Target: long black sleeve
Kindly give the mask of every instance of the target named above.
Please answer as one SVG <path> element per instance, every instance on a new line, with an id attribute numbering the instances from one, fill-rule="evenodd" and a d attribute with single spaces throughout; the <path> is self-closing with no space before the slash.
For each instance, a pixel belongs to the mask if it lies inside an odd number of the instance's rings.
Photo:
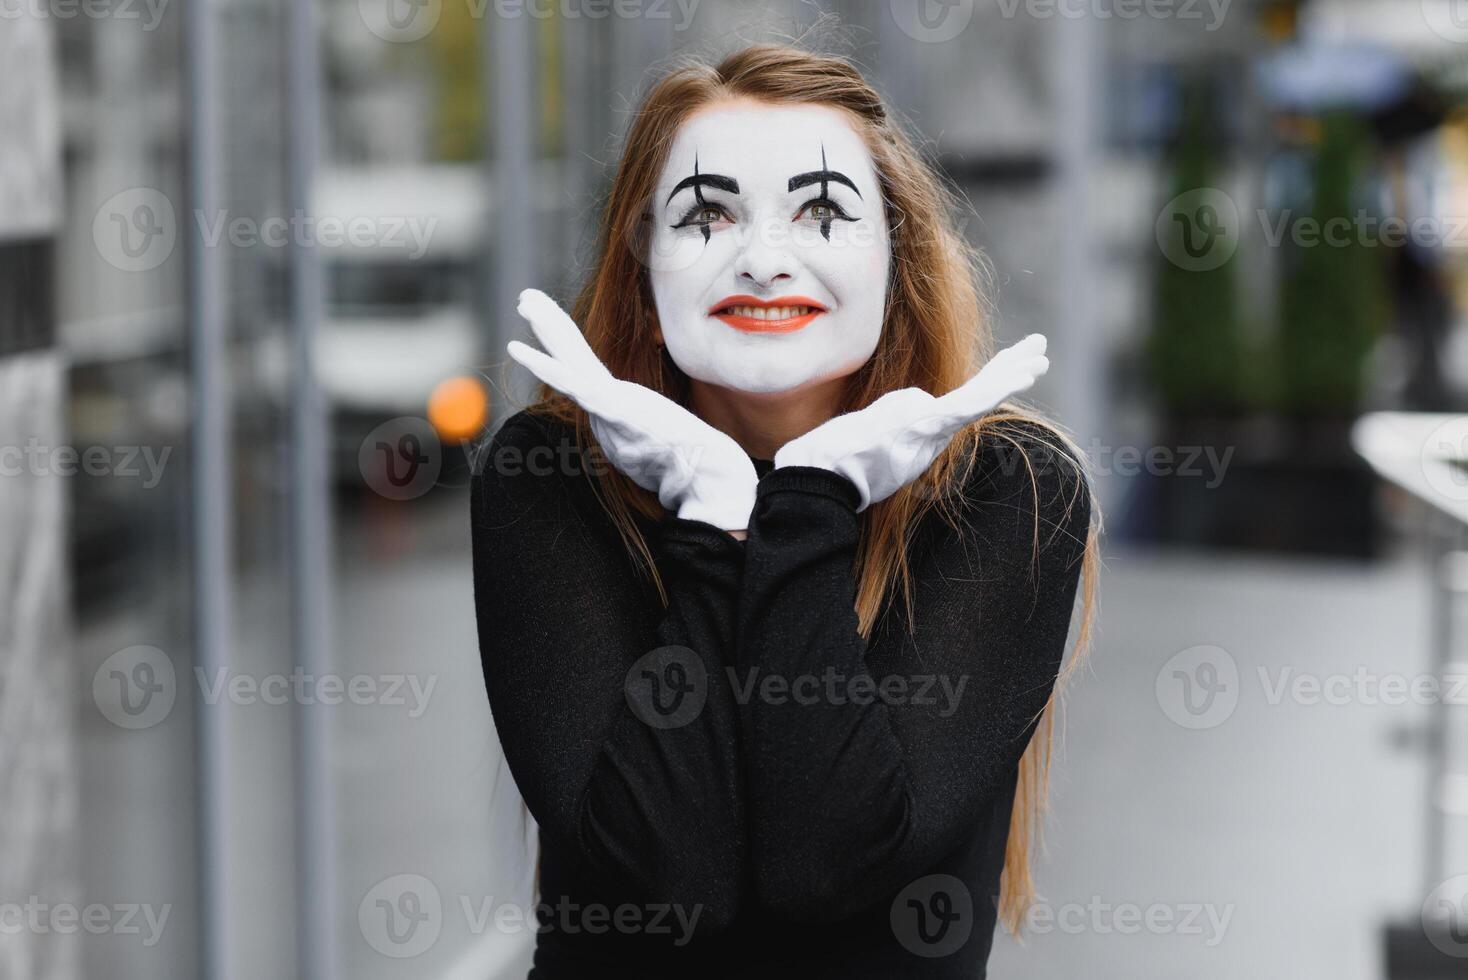
<path id="1" fill-rule="evenodd" d="M 653 547 L 669 597 L 665 611 L 598 502 L 568 428 L 522 412 L 506 423 L 476 465 L 471 504 L 476 613 L 485 683 L 501 743 L 518 788 L 562 866 L 567 861 L 598 876 L 597 893 L 615 902 L 676 904 L 697 913 L 697 933 L 717 932 L 729 924 L 738 906 L 744 836 L 736 757 L 737 723 L 727 675 L 743 556 L 743 545 L 711 525 L 669 517 L 654 527 Z"/>
<path id="2" fill-rule="evenodd" d="M 816 468 L 786 467 L 762 477 L 749 534 L 739 613 L 737 675 L 740 686 L 756 681 L 744 710 L 752 861 L 759 900 L 779 916 L 799 921 L 835 921 L 892 895 L 963 844 L 980 818 L 1013 785 L 1014 771 L 1055 682 L 1066 642 L 1091 510 L 1084 478 L 1072 459 L 1042 444 L 1038 426 L 1005 424 L 1015 443 L 988 436 L 965 486 L 961 527 L 927 518 L 910 546 L 917 625 L 910 635 L 904 605 L 889 607 L 869 645 L 857 632 L 854 571 L 860 530 L 855 489 L 844 477 Z"/>

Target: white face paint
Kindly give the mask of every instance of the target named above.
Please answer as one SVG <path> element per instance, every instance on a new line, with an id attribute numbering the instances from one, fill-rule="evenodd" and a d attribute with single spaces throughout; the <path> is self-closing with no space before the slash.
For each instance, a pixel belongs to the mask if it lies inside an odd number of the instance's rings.
<path id="1" fill-rule="evenodd" d="M 835 108 L 816 105 L 777 106 L 741 101 L 722 103 L 694 114 L 678 131 L 652 201 L 651 281 L 663 339 L 673 360 L 684 373 L 701 381 L 751 393 L 778 393 L 851 374 L 871 357 L 882 330 L 890 256 L 884 204 L 870 152 L 845 115 Z"/>

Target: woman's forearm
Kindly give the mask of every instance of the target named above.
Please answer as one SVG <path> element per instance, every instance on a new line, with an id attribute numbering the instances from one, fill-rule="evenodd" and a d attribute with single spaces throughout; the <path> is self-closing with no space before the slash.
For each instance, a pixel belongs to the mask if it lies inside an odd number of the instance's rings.
<path id="1" fill-rule="evenodd" d="M 660 571 L 670 599 L 661 613 L 650 583 L 636 570 L 620 538 L 599 513 L 584 476 L 494 465 L 504 446 L 523 453 L 553 438 L 539 422 L 523 417 L 505 424 L 473 486 L 473 547 L 476 609 L 485 682 L 500 739 L 517 786 L 544 833 L 573 850 L 618 901 L 677 903 L 707 932 L 728 924 L 736 907 L 744 837 L 736 752 L 738 733 L 724 664 L 732 645 L 734 611 L 743 547 L 716 528 L 670 517 L 660 529 Z"/>
<path id="2" fill-rule="evenodd" d="M 907 634 L 906 609 L 897 608 L 885 632 L 869 646 L 856 629 L 854 565 L 859 544 L 855 489 L 835 474 L 799 466 L 776 471 L 762 481 L 751 523 L 740 608 L 737 671 L 751 693 L 743 713 L 750 778 L 751 859 L 762 901 L 793 919 L 835 919 L 849 914 L 918 877 L 958 844 L 1008 787 L 1037 717 L 1051 693 L 1064 648 L 1089 510 L 1058 506 L 1063 480 L 1054 467 L 1037 489 L 1010 474 L 985 491 L 989 501 L 966 508 L 963 533 L 930 522 L 928 535 L 914 542 L 914 596 L 919 612 L 915 632 Z"/>

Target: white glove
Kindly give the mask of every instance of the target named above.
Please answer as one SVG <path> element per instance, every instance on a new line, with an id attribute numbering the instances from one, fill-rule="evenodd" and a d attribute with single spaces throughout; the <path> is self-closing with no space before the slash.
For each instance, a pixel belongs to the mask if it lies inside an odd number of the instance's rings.
<path id="1" fill-rule="evenodd" d="M 1048 369 L 1045 336 L 1036 333 L 995 355 L 973 378 L 939 398 L 913 387 L 891 391 L 865 408 L 833 418 L 782 447 L 775 455 L 775 467 L 814 466 L 846 476 L 860 492 L 860 510 L 885 499 L 923 474 L 961 428 L 992 410 L 1006 399 L 1031 387 Z"/>
<path id="2" fill-rule="evenodd" d="M 640 384 L 615 378 L 599 360 L 574 322 L 551 298 L 539 290 L 528 289 L 521 292 L 517 306 L 548 354 L 515 340 L 508 344 L 508 354 L 547 384 L 573 399 L 589 414 L 592 431 L 612 464 L 639 486 L 656 493 L 664 507 L 683 518 L 702 521 L 728 531 L 747 529 L 758 480 L 752 461 L 735 440 L 670 399 Z"/>

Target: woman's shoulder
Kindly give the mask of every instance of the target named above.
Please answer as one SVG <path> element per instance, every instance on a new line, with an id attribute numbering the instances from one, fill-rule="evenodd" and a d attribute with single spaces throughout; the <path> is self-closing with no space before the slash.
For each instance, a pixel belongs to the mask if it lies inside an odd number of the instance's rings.
<path id="1" fill-rule="evenodd" d="M 565 443 L 575 444 L 575 430 L 571 424 L 558 417 L 533 408 L 527 408 L 519 411 L 504 421 L 481 448 L 485 453 L 494 450 L 516 450 L 522 453 L 545 447 L 555 448 Z"/>
<path id="2" fill-rule="evenodd" d="M 1065 436 L 1043 420 L 1030 417 L 1014 417 L 988 423 L 983 427 L 963 489 L 964 506 L 969 518 L 981 518 L 985 527 L 1008 524 L 1022 532 L 1038 532 L 1038 545 L 1060 544 L 1064 550 L 1083 550 L 1092 516 L 1092 491 L 1081 454 Z"/>
<path id="3" fill-rule="evenodd" d="M 529 501 L 589 483 L 589 464 L 578 442 L 574 426 L 560 418 L 526 408 L 509 417 L 487 441 L 481 443 L 471 453 L 474 492 L 482 496 L 494 496 Z"/>
<path id="4" fill-rule="evenodd" d="M 979 439 L 970 481 L 971 488 L 989 488 L 1008 489 L 1035 481 L 1061 489 L 1088 490 L 1088 481 L 1078 449 L 1060 430 L 1041 419 L 1026 416 L 1005 418 L 984 425 Z"/>

